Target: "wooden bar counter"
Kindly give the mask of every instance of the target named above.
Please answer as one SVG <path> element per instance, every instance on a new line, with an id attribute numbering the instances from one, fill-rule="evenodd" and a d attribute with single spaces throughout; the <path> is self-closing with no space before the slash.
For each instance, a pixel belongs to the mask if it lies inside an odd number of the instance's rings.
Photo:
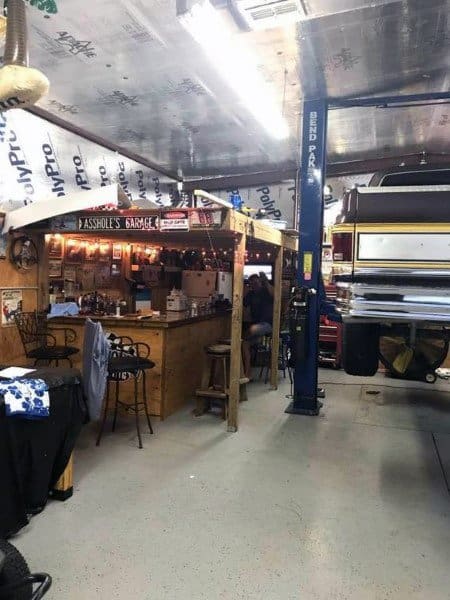
<path id="1" fill-rule="evenodd" d="M 112 316 L 98 317 L 88 317 L 95 321 L 100 321 L 106 334 L 111 332 L 119 336 L 128 336 L 135 342 L 146 342 L 150 347 L 150 357 L 157 365 L 147 373 L 147 397 L 151 414 L 165 418 L 181 408 L 195 396 L 195 389 L 199 387 L 205 358 L 204 346 L 216 342 L 218 338 L 230 336 L 231 313 L 214 313 L 192 317 L 182 312 L 176 312 L 144 319 L 132 316 L 116 317 Z M 57 317 L 49 320 L 49 327 L 62 325 L 73 328 L 77 335 L 76 346 L 80 348 L 80 353 L 74 356 L 74 367 L 82 368 L 82 356 L 85 316 Z M 132 400 L 132 382 L 122 382 L 120 386 L 122 399 L 127 402 Z"/>

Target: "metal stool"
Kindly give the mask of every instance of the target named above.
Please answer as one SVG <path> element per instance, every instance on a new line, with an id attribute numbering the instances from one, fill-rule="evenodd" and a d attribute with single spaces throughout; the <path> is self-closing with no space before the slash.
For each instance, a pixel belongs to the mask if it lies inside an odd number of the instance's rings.
<path id="1" fill-rule="evenodd" d="M 135 411 L 136 427 L 139 443 L 139 448 L 143 449 L 139 420 L 139 410 L 143 405 L 151 435 L 153 431 L 148 410 L 146 392 L 146 371 L 155 367 L 155 363 L 148 359 L 150 352 L 150 347 L 146 344 L 142 342 L 133 343 L 130 339 L 130 343 L 127 342 L 115 348 L 115 352 L 116 356 L 112 356 L 109 360 L 108 365 L 107 389 L 103 417 L 96 443 L 97 447 L 100 443 L 109 407 L 110 389 L 111 382 L 115 382 L 115 401 L 114 416 L 112 426 L 112 431 L 115 431 L 118 409 L 119 405 L 123 407 L 128 411 Z M 119 385 L 121 381 L 126 381 L 131 377 L 134 379 L 134 403 L 130 404 L 123 402 L 119 399 Z M 142 400 L 138 400 L 138 381 L 140 377 L 142 380 Z M 125 338 L 119 338 L 124 342 Z M 143 348 L 144 354 L 140 354 Z"/>
<path id="2" fill-rule="evenodd" d="M 265 371 L 264 383 L 267 384 L 268 382 L 271 366 L 272 342 L 272 334 L 268 334 L 263 336 L 260 341 L 255 348 L 255 353 L 254 357 L 255 365 L 260 367 L 259 380 L 261 380 L 264 372 Z"/>
<path id="3" fill-rule="evenodd" d="M 265 370 L 264 384 L 267 384 L 270 376 L 271 368 L 272 338 L 271 336 L 264 336 L 263 340 L 256 351 L 256 359 L 259 363 L 260 368 L 259 379 L 261 379 Z M 288 372 L 289 379 L 292 384 L 292 373 L 289 364 L 289 349 L 290 337 L 289 332 L 285 331 L 280 332 L 279 349 L 278 370 L 282 371 L 284 379 L 286 376 L 286 369 Z"/>

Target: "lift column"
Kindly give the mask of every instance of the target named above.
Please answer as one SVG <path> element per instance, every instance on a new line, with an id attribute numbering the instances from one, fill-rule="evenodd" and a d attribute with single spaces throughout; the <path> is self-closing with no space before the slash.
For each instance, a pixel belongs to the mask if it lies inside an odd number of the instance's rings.
<path id="1" fill-rule="evenodd" d="M 308 100 L 303 102 L 303 123 L 302 136 L 299 211 L 299 253 L 297 278 L 299 289 L 303 292 L 306 302 L 303 335 L 303 351 L 298 353 L 295 364 L 293 400 L 286 410 L 287 414 L 318 415 L 322 404 L 318 399 L 318 363 L 319 341 L 320 307 L 319 288 L 321 277 L 322 242 L 323 234 L 323 190 L 325 182 L 327 120 L 328 106 L 326 100 Z"/>

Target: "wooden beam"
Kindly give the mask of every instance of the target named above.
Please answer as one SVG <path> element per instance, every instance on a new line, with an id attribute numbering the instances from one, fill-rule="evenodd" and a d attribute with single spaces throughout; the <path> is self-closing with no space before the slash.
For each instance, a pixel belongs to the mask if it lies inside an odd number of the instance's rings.
<path id="1" fill-rule="evenodd" d="M 228 424 L 228 432 L 236 432 L 238 429 L 238 415 L 240 395 L 241 355 L 242 324 L 243 312 L 243 294 L 244 276 L 243 272 L 245 260 L 246 236 L 244 232 L 235 243 L 234 258 L 233 283 L 233 298 L 231 332 L 230 382 L 229 389 Z"/>
<path id="2" fill-rule="evenodd" d="M 290 250 L 296 252 L 298 251 L 298 232 L 295 233 L 295 235 L 291 235 L 287 233 L 283 232 L 282 239 L 282 247 L 288 250 Z"/>
<path id="3" fill-rule="evenodd" d="M 294 168 L 284 168 L 276 170 L 251 172 L 243 174 L 221 175 L 212 176 L 201 178 L 184 180 L 183 189 L 188 192 L 199 188 L 206 191 L 216 192 L 220 190 L 232 190 L 242 188 L 265 186 L 272 184 L 280 183 L 284 181 L 292 181 L 294 184 L 298 171 Z"/>
<path id="4" fill-rule="evenodd" d="M 251 238 L 277 246 L 281 246 L 285 237 L 287 238 L 283 232 L 268 225 L 258 220 L 253 219 L 242 214 L 236 211 L 230 210 L 228 213 L 224 222 L 223 229 L 234 231 L 240 233 L 245 233 L 247 237 Z M 291 245 L 296 242 L 287 241 L 288 245 Z"/>
<path id="5" fill-rule="evenodd" d="M 260 221 L 252 219 L 248 219 L 249 221 L 249 230 L 246 234 L 258 240 L 266 242 L 276 246 L 282 246 L 283 235 L 281 231 L 263 223 Z"/>
<path id="6" fill-rule="evenodd" d="M 273 306 L 272 342 L 271 353 L 271 371 L 270 380 L 271 388 L 275 391 L 278 387 L 278 371 L 279 349 L 281 315 L 282 293 L 282 278 L 283 256 L 283 249 L 282 247 L 277 250 L 274 268 L 274 274 L 273 285 L 274 289 Z"/>

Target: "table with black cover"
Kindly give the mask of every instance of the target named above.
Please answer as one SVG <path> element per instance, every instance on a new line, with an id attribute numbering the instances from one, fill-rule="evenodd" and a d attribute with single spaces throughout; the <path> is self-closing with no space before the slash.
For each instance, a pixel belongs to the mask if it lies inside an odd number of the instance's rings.
<path id="1" fill-rule="evenodd" d="M 49 387 L 50 403 L 50 417 L 34 420 L 18 417 L 7 417 L 2 396 L 0 401 L 0 537 L 9 537 L 29 522 L 29 515 L 38 513 L 44 508 L 50 493 L 67 466 L 83 423 L 87 422 L 87 410 L 82 391 L 81 376 L 77 369 L 63 368 L 38 368 L 27 377 L 44 379 Z"/>

